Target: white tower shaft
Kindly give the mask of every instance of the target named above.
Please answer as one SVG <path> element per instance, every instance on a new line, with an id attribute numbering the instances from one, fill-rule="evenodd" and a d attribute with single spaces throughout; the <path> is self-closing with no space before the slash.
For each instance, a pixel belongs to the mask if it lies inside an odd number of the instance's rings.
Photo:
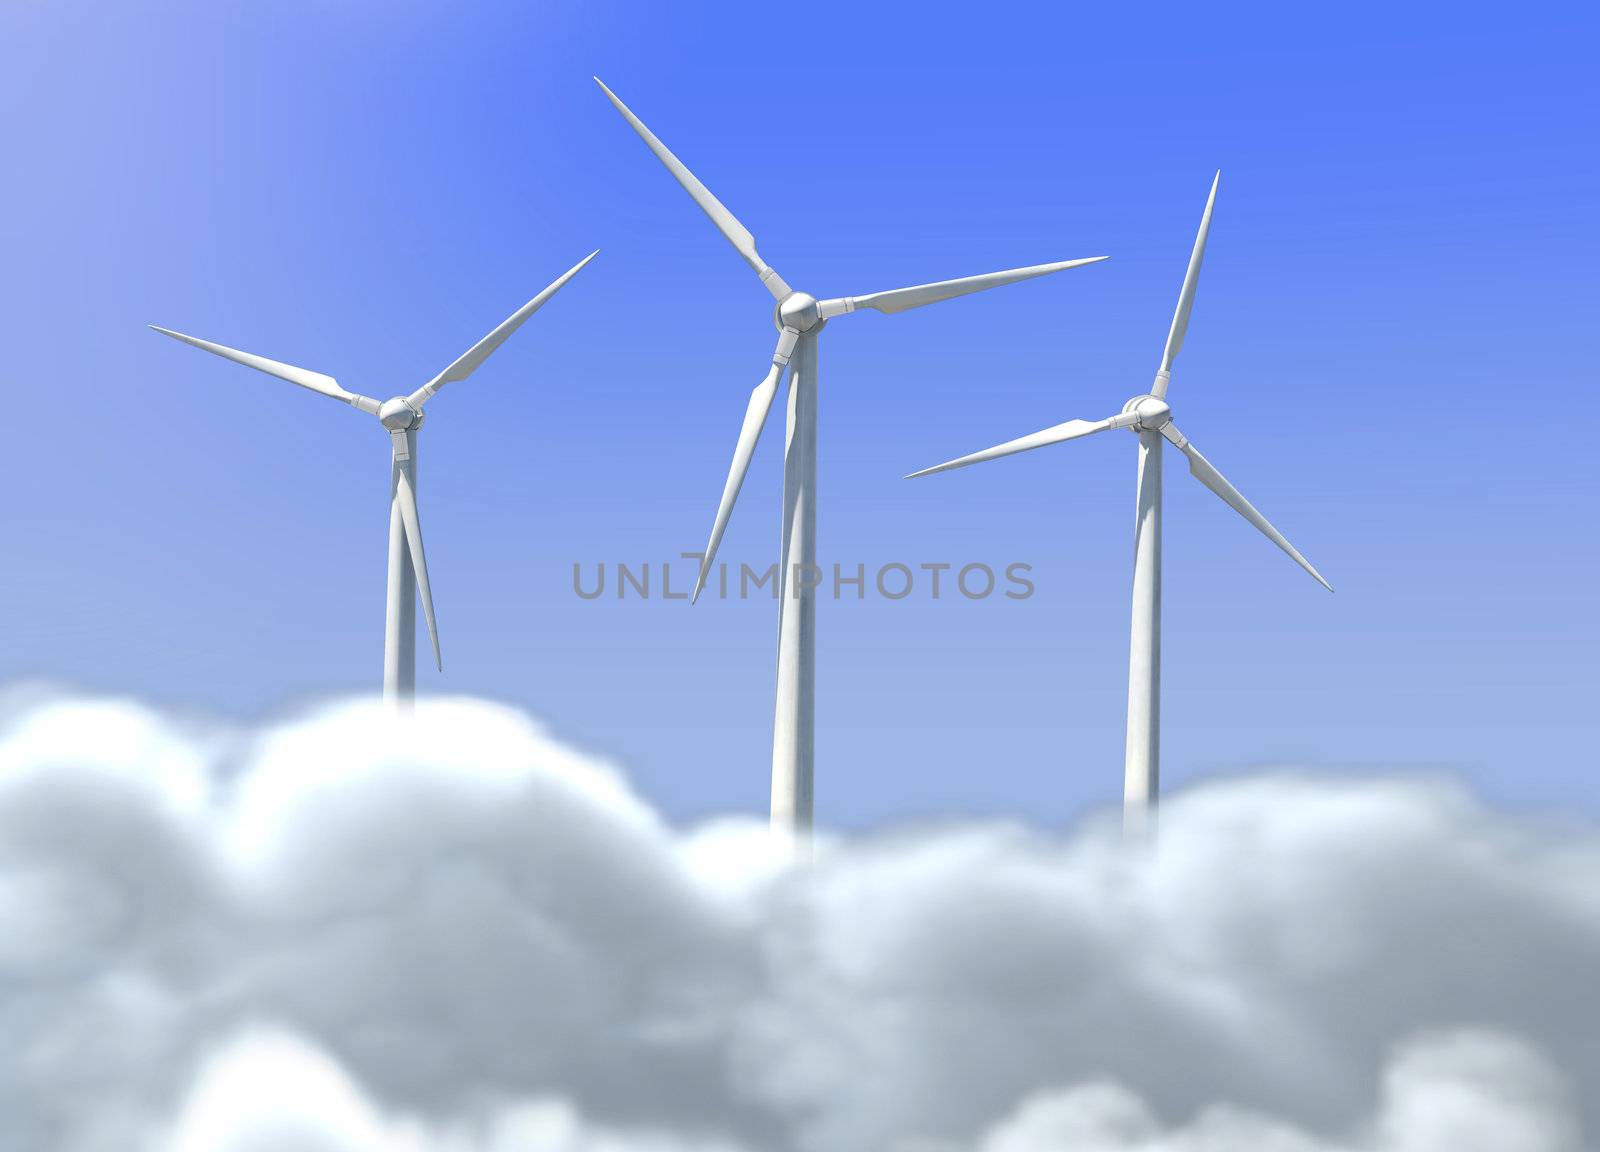
<path id="1" fill-rule="evenodd" d="M 1145 429 L 1139 432 L 1139 462 L 1136 513 L 1127 728 L 1125 758 L 1124 826 L 1129 833 L 1145 833 L 1153 823 L 1159 787 L 1161 551 L 1162 474 L 1163 437 L 1159 431 Z"/>
<path id="2" fill-rule="evenodd" d="M 417 430 L 411 429 L 396 439 L 391 478 L 391 502 L 389 536 L 384 657 L 384 698 L 387 703 L 408 708 L 414 702 L 416 677 L 415 660 L 417 583 L 408 545 L 398 492 L 403 470 L 414 494 L 416 490 Z M 399 449 L 403 441 L 404 457 Z"/>
<path id="3" fill-rule="evenodd" d="M 813 818 L 815 595 L 821 576 L 816 564 L 816 431 L 819 334 L 814 330 L 799 336 L 790 364 L 784 482 L 783 524 L 780 553 L 777 682 L 771 781 L 771 820 L 774 831 L 789 838 L 797 854 L 807 855 Z"/>

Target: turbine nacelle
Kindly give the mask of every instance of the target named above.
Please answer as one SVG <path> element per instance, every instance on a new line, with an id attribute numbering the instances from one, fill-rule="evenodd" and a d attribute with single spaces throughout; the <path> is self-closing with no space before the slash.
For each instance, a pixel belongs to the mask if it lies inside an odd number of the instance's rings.
<path id="1" fill-rule="evenodd" d="M 806 293 L 796 291 L 789 294 L 776 304 L 774 312 L 774 323 L 778 329 L 791 328 L 800 333 L 808 332 L 820 326 L 823 322 L 816 298 Z"/>
<path id="2" fill-rule="evenodd" d="M 407 397 L 395 397 L 382 403 L 377 412 L 380 422 L 391 431 L 405 431 L 420 428 L 424 418 L 424 414 L 421 409 L 413 406 Z"/>
<path id="3" fill-rule="evenodd" d="M 1137 431 L 1158 431 L 1170 424 L 1172 419 L 1170 406 L 1162 399 L 1152 394 L 1146 394 L 1132 398 L 1122 409 L 1124 416 L 1131 416 L 1135 418 L 1130 427 Z"/>

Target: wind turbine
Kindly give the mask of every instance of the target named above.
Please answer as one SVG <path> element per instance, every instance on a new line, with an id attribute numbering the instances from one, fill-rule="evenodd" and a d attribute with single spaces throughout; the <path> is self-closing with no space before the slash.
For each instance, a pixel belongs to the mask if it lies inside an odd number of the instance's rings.
<path id="1" fill-rule="evenodd" d="M 464 380 L 597 254 L 598 250 L 575 265 L 422 387 L 383 402 L 345 390 L 333 377 L 245 352 L 153 325 L 155 331 L 342 402 L 377 418 L 390 433 L 392 450 L 390 520 L 384 660 L 384 698 L 392 704 L 407 705 L 415 696 L 415 605 L 419 590 L 436 666 L 443 669 L 416 499 L 418 433 L 425 419 L 424 404 L 445 384 Z"/>
<path id="2" fill-rule="evenodd" d="M 1118 415 L 1099 421 L 1074 420 L 911 474 L 915 477 L 957 468 L 1121 427 L 1136 432 L 1139 440 L 1134 569 L 1125 768 L 1125 826 L 1139 832 L 1152 820 L 1159 787 L 1159 718 L 1162 467 L 1163 439 L 1186 456 L 1193 475 L 1272 541 L 1331 593 L 1332 587 L 1293 545 L 1239 492 L 1175 426 L 1166 398 L 1173 364 L 1186 336 L 1221 175 L 1218 171 L 1209 194 L 1162 357 L 1150 391 L 1131 398 Z"/>
<path id="3" fill-rule="evenodd" d="M 859 296 L 822 299 L 794 290 L 758 253 L 753 235 L 727 209 L 597 76 L 595 82 L 655 155 L 751 267 L 777 302 L 773 320 L 780 333 L 768 372 L 751 394 L 709 541 L 701 561 L 692 600 L 699 599 L 785 368 L 789 373 L 782 529 L 780 548 L 778 665 L 772 763 L 771 816 L 773 827 L 803 853 L 807 850 L 813 803 L 815 591 L 820 575 L 815 559 L 816 413 L 818 378 L 818 337 L 827 320 L 866 308 L 889 314 L 1095 262 L 1101 257 L 1044 264 Z"/>

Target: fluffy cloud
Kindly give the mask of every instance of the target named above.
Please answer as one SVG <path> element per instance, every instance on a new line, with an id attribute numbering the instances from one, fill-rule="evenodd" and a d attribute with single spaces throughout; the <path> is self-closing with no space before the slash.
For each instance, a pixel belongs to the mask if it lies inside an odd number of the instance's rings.
<path id="1" fill-rule="evenodd" d="M 696 1139 L 692 1144 L 659 1133 L 607 1131 L 584 1121 L 569 1104 L 559 1100 L 531 1101 L 487 1111 L 473 1118 L 431 1123 L 416 1116 L 387 1115 L 378 1109 L 343 1068 L 298 1038 L 273 1031 L 254 1031 L 239 1037 L 212 1054 L 164 1141 L 170 1152 L 741 1152 L 716 1139 Z"/>
<path id="2" fill-rule="evenodd" d="M 1447 1152 L 1577 1152 L 1587 1103 L 1600 1097 L 1600 1046 L 1591 985 L 1600 964 L 1600 833 L 1492 812 L 1443 781 L 1324 780 L 1292 772 L 1218 781 L 1174 798 L 1155 849 L 1130 852 L 1098 818 L 1062 836 L 1005 825 L 898 831 L 829 843 L 812 871 L 789 870 L 756 824 L 735 819 L 688 830 L 667 827 L 612 768 L 560 744 L 521 713 L 477 701 L 435 700 L 398 728 L 370 701 L 334 705 L 261 729 L 233 729 L 124 702 L 18 690 L 0 697 L 0 1035 L 0 1147 L 27 1152 L 1040 1152 Z"/>
<path id="3" fill-rule="evenodd" d="M 1492 1033 L 1463 1032 L 1431 1036 L 1408 1045 L 1389 1063 L 1375 1120 L 1347 1141 L 1318 1139 L 1301 1128 L 1232 1105 L 1209 1105 L 1182 1127 L 1166 1128 L 1138 1095 L 1115 1083 L 1090 1084 L 1034 1097 L 982 1141 L 980 1152 L 1229 1152 L 1578 1152 L 1582 1143 L 1568 1088 L 1552 1065 L 1527 1046 Z"/>

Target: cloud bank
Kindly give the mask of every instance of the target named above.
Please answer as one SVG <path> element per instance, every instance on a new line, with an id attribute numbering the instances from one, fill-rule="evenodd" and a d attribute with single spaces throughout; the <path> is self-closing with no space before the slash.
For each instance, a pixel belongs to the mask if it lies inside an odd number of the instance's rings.
<path id="1" fill-rule="evenodd" d="M 1289 772 L 1217 781 L 1173 798 L 1155 850 L 1128 851 L 1105 820 L 1056 835 L 1004 824 L 896 831 L 830 842 L 809 874 L 788 870 L 752 821 L 669 828 L 609 765 L 557 742 L 523 713 L 475 700 L 428 701 L 401 731 L 371 702 L 340 703 L 252 730 L 170 715 L 134 702 L 14 689 L 0 699 L 0 1148 L 32 1152 L 1225 1152 L 1580 1152 L 1599 1095 L 1600 830 L 1492 812 L 1446 782 L 1323 779 Z"/>

